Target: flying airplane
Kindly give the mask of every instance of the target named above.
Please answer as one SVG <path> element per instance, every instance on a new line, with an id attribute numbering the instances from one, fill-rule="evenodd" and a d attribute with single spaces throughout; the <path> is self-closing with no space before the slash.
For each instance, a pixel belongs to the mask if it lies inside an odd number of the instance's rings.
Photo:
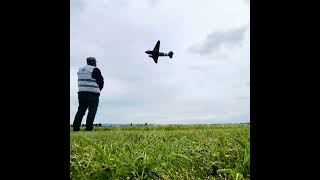
<path id="1" fill-rule="evenodd" d="M 171 59 L 173 55 L 173 52 L 171 51 L 167 53 L 159 52 L 160 45 L 160 41 L 158 40 L 153 50 L 152 51 L 150 50 L 145 51 L 146 54 L 149 54 L 149 57 L 153 58 L 154 62 L 157 63 L 159 55 L 160 56 L 169 56 Z"/>

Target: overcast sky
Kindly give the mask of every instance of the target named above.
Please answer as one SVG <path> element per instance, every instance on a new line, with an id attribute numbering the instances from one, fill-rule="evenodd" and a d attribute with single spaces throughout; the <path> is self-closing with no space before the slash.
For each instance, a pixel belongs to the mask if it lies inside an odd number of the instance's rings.
<path id="1" fill-rule="evenodd" d="M 221 123 L 250 122 L 250 5 L 248 0 L 130 0 L 71 0 L 71 27 L 70 88 L 70 123 L 72 123 L 78 106 L 77 91 L 77 74 L 78 68 L 86 64 L 86 57 L 93 56 L 97 58 L 99 67 L 105 80 L 105 86 L 101 93 L 97 115 L 94 123 L 211 123 Z M 173 59 L 160 56 L 157 64 L 143 52 L 153 49 L 157 41 L 161 40 L 160 51 L 165 52 L 174 51 Z M 82 124 L 87 119 L 85 115 Z"/>

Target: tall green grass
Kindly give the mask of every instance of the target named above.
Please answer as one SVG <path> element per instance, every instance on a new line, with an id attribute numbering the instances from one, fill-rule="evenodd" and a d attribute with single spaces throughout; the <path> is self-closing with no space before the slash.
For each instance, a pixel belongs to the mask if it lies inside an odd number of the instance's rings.
<path id="1" fill-rule="evenodd" d="M 92 132 L 71 132 L 71 149 L 70 153 L 71 173 L 71 179 L 250 179 L 250 125 L 245 124 L 243 125 L 182 125 L 160 126 L 139 126 L 117 127 L 98 127 Z"/>

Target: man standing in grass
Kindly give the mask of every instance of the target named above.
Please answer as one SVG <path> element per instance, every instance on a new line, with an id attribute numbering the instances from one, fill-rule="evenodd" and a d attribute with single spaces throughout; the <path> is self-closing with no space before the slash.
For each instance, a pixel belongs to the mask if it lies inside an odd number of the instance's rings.
<path id="1" fill-rule="evenodd" d="M 96 66 L 96 59 L 93 57 L 88 57 L 87 60 L 87 65 L 83 67 L 80 68 L 77 74 L 78 74 L 78 97 L 79 103 L 78 110 L 75 116 L 75 118 L 73 124 L 73 131 L 79 131 L 81 125 L 82 119 L 85 114 L 85 113 L 88 108 L 88 113 L 86 123 L 86 130 L 89 131 L 93 130 L 93 124 L 94 120 L 97 110 L 99 102 L 99 96 L 104 84 L 104 80 L 99 69 Z"/>

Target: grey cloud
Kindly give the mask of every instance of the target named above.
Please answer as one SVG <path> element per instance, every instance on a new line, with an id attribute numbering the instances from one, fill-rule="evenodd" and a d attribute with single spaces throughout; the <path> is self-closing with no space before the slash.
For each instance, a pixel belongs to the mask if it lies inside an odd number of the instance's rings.
<path id="1" fill-rule="evenodd" d="M 246 100 L 250 98 L 247 96 L 238 96 L 240 97 L 236 97 L 235 100 Z"/>
<path id="2" fill-rule="evenodd" d="M 154 7 L 158 4 L 159 0 L 151 0 L 149 1 L 152 7 Z"/>
<path id="3" fill-rule="evenodd" d="M 208 72 L 209 71 L 213 71 L 216 69 L 211 66 L 199 66 L 193 65 L 195 66 L 189 66 L 188 69 L 192 71 L 202 71 L 200 72 L 204 71 Z"/>
<path id="4" fill-rule="evenodd" d="M 237 29 L 234 29 L 226 31 L 220 31 L 214 32 L 208 35 L 206 39 L 201 43 L 191 46 L 189 49 L 190 52 L 197 53 L 201 55 L 206 55 L 214 53 L 219 50 L 222 46 L 228 46 L 232 47 L 241 43 L 245 38 L 245 32 L 249 26 L 245 26 Z"/>
<path id="5" fill-rule="evenodd" d="M 112 1 L 112 5 L 115 5 L 120 7 L 127 6 L 129 5 L 129 1 L 127 0 L 118 0 L 113 2 Z"/>
<path id="6" fill-rule="evenodd" d="M 71 0 L 70 3 L 70 8 L 71 14 L 83 11 L 86 7 L 86 3 L 84 1 L 80 0 Z"/>

